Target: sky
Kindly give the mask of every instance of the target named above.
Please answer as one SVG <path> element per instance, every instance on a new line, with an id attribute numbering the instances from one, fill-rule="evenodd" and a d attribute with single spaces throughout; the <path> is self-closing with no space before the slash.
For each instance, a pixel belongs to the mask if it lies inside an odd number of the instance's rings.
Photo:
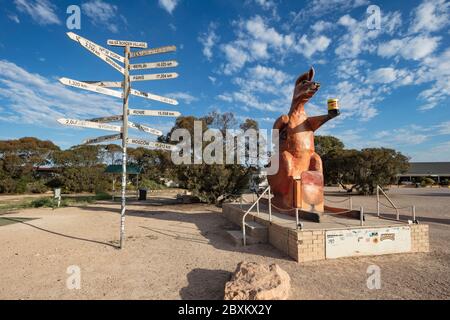
<path id="1" fill-rule="evenodd" d="M 342 115 L 330 121 L 316 132 L 320 135 L 333 135 L 342 140 L 347 148 L 386 147 L 399 150 L 414 161 L 450 161 L 450 2 L 442 0 L 410 0 L 388 1 L 348 0 L 137 0 L 123 1 L 89 0 L 83 1 L 17 0 L 0 0 L 0 140 L 31 136 L 51 140 L 63 148 L 78 144 L 84 139 L 109 134 L 105 131 L 61 126 L 55 119 L 62 118 L 85 119 L 121 113 L 121 99 L 65 86 L 57 81 L 61 76 L 82 81 L 89 80 L 122 81 L 120 73 L 67 37 L 66 32 L 73 32 L 121 55 L 124 48 L 107 46 L 107 39 L 129 40 L 147 42 L 150 48 L 171 45 L 177 45 L 177 52 L 136 58 L 131 63 L 177 60 L 179 64 L 177 68 L 133 71 L 132 75 L 176 71 L 179 78 L 161 81 L 132 82 L 133 88 L 176 99 L 180 105 L 173 106 L 136 97 L 130 98 L 130 108 L 180 111 L 184 115 L 202 116 L 212 111 L 233 112 L 239 121 L 251 118 L 258 121 L 261 128 L 270 129 L 277 118 L 289 111 L 294 82 L 298 76 L 313 66 L 316 72 L 315 80 L 321 83 L 321 89 L 304 108 L 309 115 L 325 114 L 327 98 L 339 98 Z M 130 120 L 167 132 L 175 122 L 172 118 L 134 117 Z M 71 4 L 80 7 L 80 29 L 70 29 L 66 22 L 73 12 L 66 12 Z M 155 139 L 131 130 L 130 135 Z"/>

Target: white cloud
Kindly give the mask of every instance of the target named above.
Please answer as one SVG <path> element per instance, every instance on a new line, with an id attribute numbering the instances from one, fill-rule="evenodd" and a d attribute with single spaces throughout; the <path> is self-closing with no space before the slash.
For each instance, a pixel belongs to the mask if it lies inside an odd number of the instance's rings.
<path id="1" fill-rule="evenodd" d="M 17 15 L 13 14 L 9 14 L 8 17 L 9 19 L 17 23 L 18 25 L 20 22 L 20 20 Z"/>
<path id="2" fill-rule="evenodd" d="M 315 22 L 311 27 L 312 30 L 317 33 L 321 33 L 328 30 L 333 28 L 334 26 L 334 24 L 328 21 L 318 20 L 320 21 Z"/>
<path id="3" fill-rule="evenodd" d="M 0 97 L 3 101 L 2 107 L 4 110 L 2 114 L 3 120 L 12 121 L 18 121 L 38 125 L 57 127 L 56 119 L 62 117 L 83 119 L 90 117 L 110 115 L 121 110 L 121 104 L 120 100 L 93 93 L 90 93 L 62 86 L 56 79 L 49 79 L 37 74 L 31 73 L 11 62 L 4 60 L 0 60 Z"/>
<path id="4" fill-rule="evenodd" d="M 390 67 L 383 67 L 385 68 L 380 68 L 370 72 L 368 75 L 368 83 L 379 83 L 386 84 L 390 83 L 395 82 L 395 86 L 405 85 L 412 84 L 414 79 L 412 74 L 410 71 L 403 69 L 397 69 Z"/>
<path id="5" fill-rule="evenodd" d="M 175 9 L 179 2 L 179 0 L 158 0 L 159 6 L 165 10 L 170 14 L 172 14 L 173 10 Z"/>
<path id="6" fill-rule="evenodd" d="M 276 6 L 275 2 L 271 0 L 254 0 L 257 4 L 261 6 L 264 10 L 269 10 L 275 8 Z"/>
<path id="7" fill-rule="evenodd" d="M 380 44 L 377 51 L 378 55 L 382 57 L 389 58 L 395 56 L 400 56 L 406 59 L 419 60 L 424 58 L 430 55 L 436 50 L 441 39 L 440 37 L 430 37 L 428 36 L 421 35 L 413 37 L 407 37 L 400 39 L 394 39 Z"/>
<path id="8" fill-rule="evenodd" d="M 223 70 L 225 74 L 229 75 L 241 69 L 250 58 L 246 51 L 231 44 L 227 44 L 222 46 L 222 51 L 224 52 L 227 63 L 223 66 Z"/>
<path id="9" fill-rule="evenodd" d="M 415 9 L 413 14 L 414 18 L 413 22 L 411 23 L 410 30 L 413 32 L 434 32 L 440 30 L 448 25 L 450 21 L 450 2 L 443 0 L 425 0 Z"/>
<path id="10" fill-rule="evenodd" d="M 331 39 L 325 36 L 321 35 L 317 37 L 310 40 L 308 40 L 307 36 L 303 35 L 299 40 L 297 45 L 295 49 L 298 53 L 302 53 L 306 58 L 311 58 L 313 54 L 317 52 L 321 52 L 325 51 L 328 47 L 331 41 Z"/>
<path id="11" fill-rule="evenodd" d="M 82 4 L 82 12 L 87 15 L 90 19 L 92 24 L 101 26 L 106 27 L 110 32 L 117 33 L 119 29 L 116 23 L 114 21 L 118 15 L 126 24 L 126 20 L 123 16 L 118 14 L 118 6 L 110 4 L 101 0 L 92 0 Z"/>
<path id="12" fill-rule="evenodd" d="M 55 12 L 56 6 L 47 0 L 38 0 L 34 1 L 30 0 L 14 0 L 17 9 L 21 12 L 26 13 L 31 16 L 32 19 L 37 23 L 41 25 L 62 24 Z"/>
<path id="13" fill-rule="evenodd" d="M 218 35 L 216 33 L 217 25 L 214 23 L 210 23 L 210 24 L 206 33 L 201 34 L 198 39 L 199 42 L 203 45 L 203 49 L 202 51 L 205 57 L 206 57 L 210 62 L 213 56 L 213 52 L 212 49 L 220 39 Z"/>
<path id="14" fill-rule="evenodd" d="M 295 16 L 292 23 L 296 24 L 305 20 L 307 20 L 311 17 L 317 17 L 329 14 L 329 13 L 346 12 L 358 7 L 365 5 L 369 5 L 369 0 L 313 0 L 307 2 L 307 5 L 302 8 Z"/>
<path id="15" fill-rule="evenodd" d="M 175 93 L 170 93 L 165 96 L 178 100 L 185 103 L 186 104 L 190 104 L 194 102 L 200 100 L 189 93 L 183 92 L 173 92 Z"/>

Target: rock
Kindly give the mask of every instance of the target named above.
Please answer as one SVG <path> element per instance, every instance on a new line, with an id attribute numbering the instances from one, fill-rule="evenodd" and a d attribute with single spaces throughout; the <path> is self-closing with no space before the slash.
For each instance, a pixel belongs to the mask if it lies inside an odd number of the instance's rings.
<path id="1" fill-rule="evenodd" d="M 272 264 L 269 266 L 264 265 L 253 262 L 244 262 L 239 263 L 236 270 L 231 279 L 225 286 L 225 300 L 284 300 L 288 299 L 290 291 L 290 276 L 276 264 Z"/>

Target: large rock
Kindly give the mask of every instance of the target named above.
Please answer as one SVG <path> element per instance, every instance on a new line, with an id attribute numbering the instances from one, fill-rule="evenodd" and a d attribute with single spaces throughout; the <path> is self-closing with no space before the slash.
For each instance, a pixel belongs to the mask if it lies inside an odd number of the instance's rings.
<path id="1" fill-rule="evenodd" d="M 263 265 L 253 262 L 242 262 L 238 264 L 237 268 L 230 281 L 225 284 L 225 300 L 284 300 L 288 299 L 290 290 L 290 276 L 276 264 L 273 264 L 269 266 Z"/>

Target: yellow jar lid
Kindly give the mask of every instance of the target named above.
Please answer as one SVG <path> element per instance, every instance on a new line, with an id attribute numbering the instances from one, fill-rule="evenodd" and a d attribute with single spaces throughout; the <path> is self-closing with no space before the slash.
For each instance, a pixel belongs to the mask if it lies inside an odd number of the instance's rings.
<path id="1" fill-rule="evenodd" d="M 332 98 L 334 99 L 328 99 L 327 101 L 328 103 L 333 102 L 338 102 L 338 99 L 336 98 Z"/>

